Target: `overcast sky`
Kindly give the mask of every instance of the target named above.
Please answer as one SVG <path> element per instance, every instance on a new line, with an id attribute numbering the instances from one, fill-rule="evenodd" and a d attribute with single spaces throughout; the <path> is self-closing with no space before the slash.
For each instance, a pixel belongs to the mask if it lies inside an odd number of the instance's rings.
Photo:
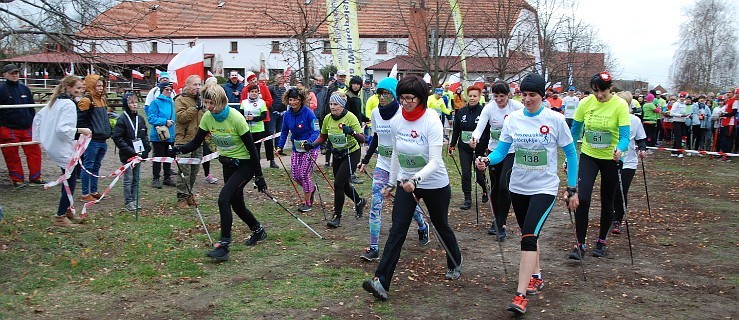
<path id="1" fill-rule="evenodd" d="M 586 0 L 580 2 L 577 16 L 594 26 L 598 29 L 600 39 L 609 44 L 613 55 L 617 60 L 619 67 L 615 70 L 620 79 L 628 79 L 647 80 L 652 88 L 659 84 L 664 87 L 669 88 L 669 72 L 679 35 L 680 25 L 688 18 L 683 14 L 694 2 L 694 0 L 622 0 L 617 2 Z"/>

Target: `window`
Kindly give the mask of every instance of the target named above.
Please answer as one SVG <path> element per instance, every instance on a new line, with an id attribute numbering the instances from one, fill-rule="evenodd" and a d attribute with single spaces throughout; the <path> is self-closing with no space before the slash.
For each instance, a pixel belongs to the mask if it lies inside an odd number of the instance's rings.
<path id="1" fill-rule="evenodd" d="M 230 53 L 237 53 L 238 51 L 238 42 L 236 41 L 231 41 L 230 44 Z"/>
<path id="2" fill-rule="evenodd" d="M 387 54 L 387 41 L 378 41 L 377 43 L 378 45 L 377 54 Z"/>
<path id="3" fill-rule="evenodd" d="M 281 52 L 280 47 L 280 42 L 278 41 L 272 41 L 271 44 L 271 53 L 279 53 Z"/>
<path id="4" fill-rule="evenodd" d="M 126 52 L 128 53 L 132 53 L 132 43 L 131 41 L 127 41 L 126 44 Z"/>
<path id="5" fill-rule="evenodd" d="M 331 52 L 331 42 L 328 40 L 324 40 L 323 43 L 323 49 L 322 53 L 325 54 L 330 54 Z"/>
<path id="6" fill-rule="evenodd" d="M 158 44 L 155 40 L 154 42 L 151 42 L 151 53 L 158 53 Z"/>

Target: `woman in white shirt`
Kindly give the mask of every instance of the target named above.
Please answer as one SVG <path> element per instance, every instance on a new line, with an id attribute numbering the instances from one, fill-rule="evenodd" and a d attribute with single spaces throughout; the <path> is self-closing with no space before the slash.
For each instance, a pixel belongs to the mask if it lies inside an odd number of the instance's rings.
<path id="1" fill-rule="evenodd" d="M 447 271 L 444 278 L 451 280 L 458 279 L 461 275 L 461 267 L 462 259 L 456 237 L 448 221 L 448 211 L 451 194 L 448 175 L 442 158 L 443 128 L 436 112 L 426 108 L 428 86 L 422 79 L 416 76 L 406 76 L 398 83 L 396 91 L 402 105 L 401 116 L 394 117 L 390 125 L 391 133 L 394 138 L 390 163 L 391 168 L 389 182 L 384 191 L 386 197 L 396 191 L 392 214 L 392 224 L 382 257 L 373 279 L 364 281 L 363 288 L 381 300 L 386 300 L 393 274 L 400 256 L 404 241 L 419 199 L 423 199 L 432 222 L 447 252 Z"/>
<path id="2" fill-rule="evenodd" d="M 33 139 L 40 142 L 48 157 L 61 168 L 63 174 L 66 174 L 66 182 L 72 196 L 76 185 L 77 175 L 77 165 L 70 173 L 64 171 L 70 161 L 74 150 L 75 138 L 78 134 L 89 135 L 93 132 L 88 128 L 77 128 L 77 108 L 75 100 L 81 98 L 84 94 L 84 82 L 77 76 L 71 75 L 64 78 L 54 90 L 49 102 L 35 117 L 33 123 Z M 69 220 L 80 219 L 73 212 L 70 201 L 71 197 L 66 194 L 65 185 L 61 187 L 61 195 L 57 212 L 53 218 L 53 225 L 63 227 L 78 226 Z"/>

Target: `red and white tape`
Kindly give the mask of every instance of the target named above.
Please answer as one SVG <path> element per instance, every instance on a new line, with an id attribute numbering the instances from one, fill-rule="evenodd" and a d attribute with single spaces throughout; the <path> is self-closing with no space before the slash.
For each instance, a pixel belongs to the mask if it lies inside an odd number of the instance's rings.
<path id="1" fill-rule="evenodd" d="M 739 154 L 733 153 L 718 152 L 706 151 L 699 150 L 679 149 L 670 148 L 656 147 L 646 147 L 649 149 L 664 151 L 672 151 L 690 153 L 694 154 L 711 155 L 723 156 L 734 157 L 738 157 L 739 155 Z"/>

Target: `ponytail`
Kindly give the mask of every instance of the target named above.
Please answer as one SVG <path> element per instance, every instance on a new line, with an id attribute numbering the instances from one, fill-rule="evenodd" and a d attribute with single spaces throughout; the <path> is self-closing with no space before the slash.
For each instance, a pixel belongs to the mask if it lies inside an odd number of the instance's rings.
<path id="1" fill-rule="evenodd" d="M 82 81 L 78 76 L 74 75 L 70 75 L 63 78 L 60 82 L 60 84 L 55 87 L 52 93 L 51 99 L 49 101 L 47 105 L 50 109 L 56 101 L 60 95 L 66 93 L 66 89 L 75 85 L 78 81 Z"/>

